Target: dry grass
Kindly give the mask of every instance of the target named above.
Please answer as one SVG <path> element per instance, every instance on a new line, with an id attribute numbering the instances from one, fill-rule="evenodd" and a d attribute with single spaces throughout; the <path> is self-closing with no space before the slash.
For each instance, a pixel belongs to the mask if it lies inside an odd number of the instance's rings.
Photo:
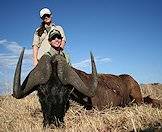
<path id="1" fill-rule="evenodd" d="M 69 132 L 107 132 L 111 131 L 116 132 L 122 132 L 134 130 L 134 131 L 138 131 L 137 127 L 143 129 L 149 127 L 156 127 L 162 125 L 162 109 L 153 108 L 149 105 L 143 105 L 139 106 L 135 105 L 129 107 L 121 108 L 112 108 L 106 109 L 102 111 L 98 111 L 95 109 L 87 111 L 77 104 L 71 101 L 71 106 L 66 114 L 65 119 L 65 128 L 59 129 L 58 128 L 52 129 L 49 128 L 45 129 L 42 128 L 42 115 L 40 107 L 37 96 L 31 95 L 23 99 L 19 100 L 16 99 L 11 96 L 7 95 L 8 96 L 0 96 L 0 132 L 6 132 L 10 131 L 21 132 L 40 132 L 44 131 L 47 132 L 54 131 L 58 132 L 62 131 Z M 158 99 L 162 99 L 162 85 L 141 85 L 141 89 L 143 96 L 151 95 L 151 97 Z"/>

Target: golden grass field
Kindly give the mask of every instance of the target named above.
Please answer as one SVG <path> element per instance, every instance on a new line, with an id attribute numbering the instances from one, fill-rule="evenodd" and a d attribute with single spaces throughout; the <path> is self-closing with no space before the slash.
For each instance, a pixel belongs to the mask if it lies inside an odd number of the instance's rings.
<path id="1" fill-rule="evenodd" d="M 71 106 L 66 114 L 65 119 L 65 128 L 56 128 L 52 129 L 50 128 L 42 129 L 42 122 L 43 120 L 39 102 L 37 97 L 34 93 L 25 98 L 20 100 L 15 99 L 10 95 L 0 96 L 0 132 L 11 132 L 9 131 L 16 132 L 52 132 L 50 131 L 63 132 L 116 132 L 139 131 L 139 129 L 144 130 L 149 130 L 145 128 L 157 128 L 156 131 L 162 131 L 158 128 L 162 125 L 162 109 L 152 108 L 151 105 L 145 105 L 145 104 L 138 106 L 134 104 L 134 105 L 125 108 L 117 107 L 108 108 L 102 111 L 98 111 L 95 109 L 88 111 L 81 106 L 74 102 L 71 102 Z M 151 95 L 151 97 L 158 99 L 162 99 L 162 84 L 155 85 L 151 84 L 141 85 L 141 89 L 143 96 Z"/>

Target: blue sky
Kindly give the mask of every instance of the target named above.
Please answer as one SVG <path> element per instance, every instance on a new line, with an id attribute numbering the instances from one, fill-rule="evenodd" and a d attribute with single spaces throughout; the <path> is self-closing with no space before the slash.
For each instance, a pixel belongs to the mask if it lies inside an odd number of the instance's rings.
<path id="1" fill-rule="evenodd" d="M 57 25 L 61 25 L 66 33 L 67 41 L 65 50 L 70 54 L 72 63 L 76 68 L 81 69 L 89 73 L 91 70 L 89 66 L 89 52 L 92 51 L 96 59 L 97 68 L 99 73 L 121 74 L 124 73 L 132 75 L 139 83 L 152 83 L 157 82 L 162 83 L 162 62 L 161 58 L 162 54 L 162 0 L 70 0 L 66 1 L 62 0 L 48 0 L 48 2 L 40 0 L 28 0 L 24 1 L 18 0 L 1 0 L 0 9 L 0 63 L 0 91 L 6 89 L 10 92 L 12 84 L 14 69 L 17 62 L 18 56 L 22 47 L 26 47 L 25 58 L 23 64 L 23 78 L 27 75 L 32 68 L 32 41 L 35 28 L 39 26 L 41 21 L 39 17 L 39 10 L 44 7 L 48 7 L 53 13 L 53 20 Z"/>

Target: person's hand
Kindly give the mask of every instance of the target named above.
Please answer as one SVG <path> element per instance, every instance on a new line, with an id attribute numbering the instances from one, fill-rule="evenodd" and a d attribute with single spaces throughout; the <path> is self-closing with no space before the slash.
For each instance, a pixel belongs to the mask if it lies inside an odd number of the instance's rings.
<path id="1" fill-rule="evenodd" d="M 38 64 L 38 60 L 36 58 L 34 61 L 34 67 Z"/>

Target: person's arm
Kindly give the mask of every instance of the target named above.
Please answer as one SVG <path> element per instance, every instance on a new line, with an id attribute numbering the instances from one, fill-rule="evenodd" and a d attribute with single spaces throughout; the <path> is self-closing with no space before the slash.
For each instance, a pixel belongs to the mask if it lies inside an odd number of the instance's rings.
<path id="1" fill-rule="evenodd" d="M 33 48 L 33 63 L 35 67 L 38 63 L 38 50 L 39 48 L 38 47 L 34 45 Z"/>
<path id="2" fill-rule="evenodd" d="M 37 33 L 37 29 L 34 34 L 32 48 L 33 46 L 33 64 L 35 67 L 38 63 L 38 52 L 40 45 L 40 38 Z"/>

